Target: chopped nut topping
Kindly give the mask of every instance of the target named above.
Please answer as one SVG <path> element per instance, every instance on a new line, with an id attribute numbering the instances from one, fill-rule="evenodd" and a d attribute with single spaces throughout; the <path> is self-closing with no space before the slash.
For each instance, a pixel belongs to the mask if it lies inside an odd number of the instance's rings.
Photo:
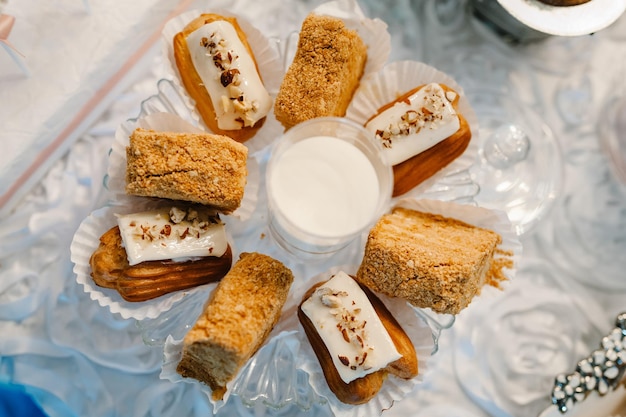
<path id="1" fill-rule="evenodd" d="M 227 87 L 235 82 L 234 81 L 234 80 L 237 74 L 240 74 L 240 71 L 238 69 L 234 68 L 235 69 L 229 69 L 222 72 L 220 79 L 222 86 Z M 229 51 L 229 55 L 230 57 L 230 53 Z"/>
<path id="2" fill-rule="evenodd" d="M 170 220 L 175 224 L 182 222 L 187 214 L 187 212 L 176 207 L 172 207 L 170 211 Z"/>
<path id="3" fill-rule="evenodd" d="M 202 215 L 195 209 L 191 207 L 184 209 L 176 207 L 172 207 L 169 212 L 168 223 L 162 226 L 158 226 L 154 224 L 141 224 L 134 220 L 128 224 L 135 229 L 134 236 L 141 240 L 152 241 L 170 238 L 172 234 L 172 225 L 176 225 L 181 223 L 186 220 L 189 225 L 182 233 L 178 231 L 178 238 L 183 239 L 189 236 L 194 236 L 198 238 L 214 224 L 220 224 L 219 214 L 207 213 Z M 156 218 L 159 219 L 161 216 L 157 214 Z"/>
<path id="4" fill-rule="evenodd" d="M 238 68 L 234 68 L 239 57 L 235 54 L 234 50 L 228 49 L 228 43 L 219 32 L 214 32 L 208 37 L 202 37 L 200 44 L 207 52 L 207 56 L 211 57 L 214 64 L 221 72 L 219 79 L 221 85 L 227 89 L 228 95 L 221 98 L 221 104 L 224 112 L 234 111 L 243 115 L 243 117 L 236 119 L 242 123 L 242 127 L 254 125 L 255 121 L 250 115 L 258 110 L 258 103 L 251 102 L 243 95 L 243 91 L 239 87 L 242 81 L 240 72 Z"/>
<path id="5" fill-rule="evenodd" d="M 456 95 L 451 99 L 447 92 L 443 98 L 432 85 L 427 85 L 424 89 L 425 95 L 424 102 L 419 110 L 410 109 L 400 116 L 400 120 L 394 123 L 390 123 L 385 129 L 379 129 L 375 132 L 375 136 L 381 141 L 383 146 L 387 148 L 391 148 L 393 144 L 393 140 L 399 136 L 407 136 L 418 133 L 424 128 L 428 128 L 432 130 L 437 129 L 444 116 L 444 111 L 447 103 L 443 100 L 452 101 Z"/>
<path id="6" fill-rule="evenodd" d="M 367 321 L 361 320 L 358 316 L 362 308 L 347 308 L 346 305 L 354 306 L 354 300 L 346 300 L 350 295 L 345 291 L 337 291 L 327 287 L 320 287 L 314 292 L 314 296 L 319 297 L 320 303 L 330 309 L 330 313 L 334 316 L 337 321 L 336 327 L 341 334 L 344 341 L 356 347 L 360 353 L 351 360 L 347 356 L 340 355 L 339 358 L 342 364 L 354 370 L 360 367 L 366 370 L 371 368 L 367 363 L 367 354 L 374 348 L 367 343 L 368 339 L 366 328 Z"/>

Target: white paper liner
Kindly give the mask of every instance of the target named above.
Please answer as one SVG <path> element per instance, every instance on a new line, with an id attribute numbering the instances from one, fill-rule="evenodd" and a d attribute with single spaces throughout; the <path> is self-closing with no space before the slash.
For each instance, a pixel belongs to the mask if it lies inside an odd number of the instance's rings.
<path id="1" fill-rule="evenodd" d="M 350 417 L 379 415 L 393 406 L 397 402 L 403 399 L 424 381 L 425 377 L 429 371 L 429 365 L 434 344 L 430 327 L 416 315 L 414 308 L 405 301 L 397 298 L 391 298 L 381 294 L 376 294 L 400 324 L 411 340 L 415 348 L 418 360 L 418 375 L 408 381 L 389 374 L 378 394 L 365 404 L 353 405 L 342 403 L 329 388 L 318 360 L 300 324 L 298 335 L 301 341 L 301 346 L 298 357 L 297 364 L 298 368 L 308 373 L 310 383 L 317 394 L 326 399 L 335 417 Z M 342 266 L 333 268 L 308 280 L 310 286 L 318 282 L 326 281 L 333 275 L 340 271 L 354 275 L 359 266 Z"/>
<path id="2" fill-rule="evenodd" d="M 417 186 L 403 196 L 416 195 L 425 191 L 447 175 L 467 169 L 475 162 L 479 151 L 478 136 L 479 126 L 477 117 L 461 87 L 453 78 L 431 66 L 420 62 L 412 61 L 396 61 L 388 64 L 379 72 L 362 81 L 346 113 L 347 118 L 363 125 L 383 106 L 395 100 L 400 96 L 420 85 L 432 82 L 445 84 L 456 91 L 460 95 L 458 107 L 459 113 L 463 115 L 469 124 L 473 137 L 464 153 L 434 175 Z"/>
<path id="3" fill-rule="evenodd" d="M 389 57 L 391 50 L 391 37 L 387 29 L 387 24 L 379 18 L 371 19 L 366 17 L 356 0 L 336 0 L 323 3 L 311 11 L 316 14 L 330 16 L 340 18 L 348 28 L 356 31 L 367 46 L 367 61 L 364 70 L 362 81 L 369 75 L 378 72 L 384 65 Z"/>
<path id="4" fill-rule="evenodd" d="M 515 273 L 520 264 L 523 248 L 518 236 L 515 231 L 505 211 L 497 210 L 436 200 L 411 198 L 404 198 L 395 202 L 394 207 L 400 207 L 428 213 L 437 214 L 459 220 L 469 224 L 491 230 L 501 235 L 502 241 L 497 249 L 507 254 L 507 255 L 495 253 L 494 258 L 497 259 L 503 257 L 509 258 L 513 263 L 512 268 L 504 268 L 502 271 L 506 280 L 499 283 L 501 288 L 505 288 L 510 281 L 515 277 Z"/>
<path id="5" fill-rule="evenodd" d="M 254 54 L 255 60 L 264 84 L 270 95 L 274 98 L 280 86 L 284 73 L 284 67 L 277 49 L 263 33 L 243 17 L 222 9 L 209 9 L 205 10 L 192 10 L 177 16 L 169 21 L 164 27 L 162 34 L 163 53 L 169 64 L 168 68 L 173 76 L 175 83 L 188 106 L 193 119 L 198 122 L 204 129 L 209 130 L 197 111 L 194 100 L 190 97 L 182 83 L 178 69 L 175 61 L 173 47 L 173 38 L 178 33 L 191 21 L 203 13 L 212 13 L 227 17 L 232 17 L 236 18 L 247 39 Z M 263 149 L 281 135 L 284 127 L 274 117 L 272 108 L 263 125 L 252 138 L 244 142 L 251 154 Z"/>
<path id="6" fill-rule="evenodd" d="M 101 306 L 108 308 L 113 313 L 119 313 L 125 320 L 130 318 L 138 320 L 156 318 L 162 313 L 171 309 L 174 304 L 183 300 L 188 296 L 198 291 L 202 291 L 217 284 L 212 283 L 185 290 L 178 291 L 163 295 L 154 299 L 140 302 L 131 302 L 124 300 L 116 290 L 101 287 L 96 285 L 91 276 L 90 257 L 99 245 L 99 239 L 106 231 L 117 224 L 115 214 L 126 214 L 156 207 L 163 203 L 159 201 L 147 200 L 137 201 L 132 204 L 120 206 L 107 206 L 94 211 L 82 221 L 73 238 L 70 248 L 70 258 L 74 265 L 73 270 L 76 276 L 77 283 L 83 286 L 84 291 Z"/>
<path id="7" fill-rule="evenodd" d="M 170 113 L 153 113 L 140 118 L 122 123 L 117 129 L 109 157 L 109 162 L 107 174 L 107 187 L 113 194 L 116 201 L 124 206 L 147 198 L 127 195 L 125 191 L 126 181 L 125 177 L 127 164 L 126 149 L 129 144 L 130 134 L 137 128 L 151 129 L 157 131 L 164 131 L 182 133 L 203 133 L 203 131 L 192 125 L 178 116 Z M 243 198 L 239 208 L 230 214 L 242 221 L 249 219 L 257 206 L 260 181 L 260 168 L 257 159 L 249 153 L 247 163 L 248 175 Z"/>

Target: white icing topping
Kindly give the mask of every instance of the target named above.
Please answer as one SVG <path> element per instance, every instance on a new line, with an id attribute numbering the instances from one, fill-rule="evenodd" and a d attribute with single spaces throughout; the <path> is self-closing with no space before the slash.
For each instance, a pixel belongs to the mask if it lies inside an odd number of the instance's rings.
<path id="1" fill-rule="evenodd" d="M 456 97 L 456 93 L 444 91 L 438 83 L 429 83 L 408 97 L 409 104 L 404 101 L 396 103 L 378 115 L 366 124 L 366 128 L 373 133 L 382 141 L 387 159 L 389 164 L 396 165 L 428 149 L 452 135 L 460 129 L 460 123 L 456 112 L 451 103 Z"/>
<path id="2" fill-rule="evenodd" d="M 301 309 L 312 322 L 329 351 L 335 366 L 344 382 L 348 383 L 356 379 L 379 370 L 401 357 L 388 333 L 366 295 L 355 280 L 344 272 L 340 272 L 315 290 L 311 297 L 302 304 Z"/>
<path id="3" fill-rule="evenodd" d="M 130 265 L 135 265 L 144 261 L 172 259 L 177 260 L 187 258 L 213 256 L 220 257 L 226 252 L 228 244 L 224 225 L 214 211 L 202 209 L 174 207 L 123 215 L 116 215 L 120 232 Z"/>
<path id="4" fill-rule="evenodd" d="M 187 36 L 186 40 L 191 56 L 193 64 L 205 87 L 211 99 L 216 115 L 218 127 L 224 130 L 238 130 L 245 126 L 254 126 L 257 122 L 268 114 L 272 105 L 272 100 L 262 82 L 253 59 L 239 37 L 233 25 L 226 21 L 214 21 L 199 28 Z"/>
<path id="5" fill-rule="evenodd" d="M 276 207 L 290 222 L 309 233 L 320 236 L 330 237 L 347 235 L 359 230 L 372 220 L 378 203 L 379 184 L 375 169 L 363 152 L 350 143 L 328 136 L 317 136 L 294 143 L 277 161 L 270 179 Z"/>

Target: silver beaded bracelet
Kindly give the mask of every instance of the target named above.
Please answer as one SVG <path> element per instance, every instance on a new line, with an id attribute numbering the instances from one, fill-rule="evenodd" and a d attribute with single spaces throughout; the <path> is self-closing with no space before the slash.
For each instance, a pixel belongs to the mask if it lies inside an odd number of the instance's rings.
<path id="1" fill-rule="evenodd" d="M 626 370 L 626 312 L 618 315 L 615 322 L 615 327 L 609 334 L 602 338 L 600 348 L 591 353 L 588 357 L 578 362 L 576 369 L 572 374 L 560 374 L 556 377 L 552 395 L 552 403 L 557 406 L 561 413 L 566 413 L 576 403 L 585 399 L 591 392 L 596 391 L 602 396 L 618 386 L 623 377 Z"/>

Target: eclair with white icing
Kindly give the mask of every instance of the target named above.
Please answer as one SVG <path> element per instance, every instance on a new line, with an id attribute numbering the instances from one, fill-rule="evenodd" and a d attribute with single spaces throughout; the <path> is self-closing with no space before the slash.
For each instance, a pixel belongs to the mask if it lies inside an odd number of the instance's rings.
<path id="1" fill-rule="evenodd" d="M 244 142 L 254 136 L 263 124 L 274 103 L 263 83 L 253 52 L 236 18 L 207 13 L 203 14 L 187 24 L 173 39 L 173 49 L 176 66 L 185 89 L 195 102 L 196 109 L 209 129 L 214 133 L 228 136 L 240 142 Z"/>
<path id="2" fill-rule="evenodd" d="M 215 211 L 199 206 L 172 205 L 153 210 L 117 216 L 117 225 L 111 228 L 101 236 L 99 246 L 90 257 L 91 275 L 97 286 L 114 289 L 127 301 L 135 302 L 149 300 L 171 292 L 190 288 L 220 280 L 230 270 L 232 262 L 232 252 L 226 236 L 225 226 Z"/>
<path id="3" fill-rule="evenodd" d="M 404 379 L 414 378 L 418 373 L 418 362 L 414 346 L 408 336 L 386 307 L 375 294 L 366 287 L 359 284 L 350 276 L 343 272 L 339 272 L 327 281 L 315 285 L 306 292 L 298 309 L 299 320 L 316 355 L 330 389 L 341 402 L 349 404 L 362 404 L 367 402 L 379 392 L 388 373 Z"/>
<path id="4" fill-rule="evenodd" d="M 423 182 L 447 166 L 464 152 L 468 146 L 472 136 L 469 124 L 458 110 L 459 94 L 444 84 L 430 83 L 415 88 L 382 107 L 365 123 L 365 127 L 382 143 L 388 162 L 393 167 L 394 177 L 393 197 L 404 194 Z"/>

